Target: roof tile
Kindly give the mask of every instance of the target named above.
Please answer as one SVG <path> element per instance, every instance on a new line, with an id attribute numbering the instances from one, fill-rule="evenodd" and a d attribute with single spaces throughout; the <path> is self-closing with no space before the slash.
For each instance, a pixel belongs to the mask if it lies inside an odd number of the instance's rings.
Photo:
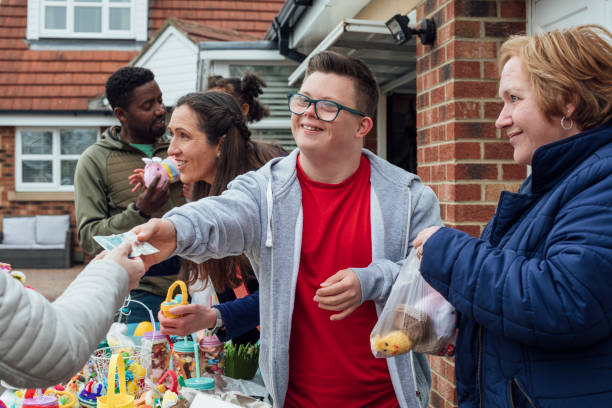
<path id="1" fill-rule="evenodd" d="M 23 0 L 0 0 L 0 110 L 86 110 L 91 99 L 104 93 L 104 85 L 109 75 L 117 69 L 128 64 L 138 53 L 134 51 L 93 50 L 89 51 L 47 50 L 30 50 L 25 38 L 27 19 L 27 2 Z M 155 30 L 161 27 L 168 18 L 175 17 L 176 26 L 195 41 L 220 40 L 246 41 L 263 38 L 273 19 L 284 4 L 284 0 L 226 0 L 204 1 L 182 0 L 156 0 L 149 3 L 149 30 Z"/>

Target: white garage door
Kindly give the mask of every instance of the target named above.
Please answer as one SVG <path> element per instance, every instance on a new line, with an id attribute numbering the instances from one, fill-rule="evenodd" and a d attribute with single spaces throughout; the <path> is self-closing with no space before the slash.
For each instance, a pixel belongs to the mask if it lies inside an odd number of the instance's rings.
<path id="1" fill-rule="evenodd" d="M 584 24 L 599 24 L 607 28 L 612 31 L 612 0 L 528 0 L 530 8 L 529 21 L 529 25 L 530 33 L 574 26 Z"/>

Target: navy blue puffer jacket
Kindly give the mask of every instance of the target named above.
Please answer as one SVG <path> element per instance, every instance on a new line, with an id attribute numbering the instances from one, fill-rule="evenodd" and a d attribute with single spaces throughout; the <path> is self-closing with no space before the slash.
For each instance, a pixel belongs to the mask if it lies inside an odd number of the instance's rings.
<path id="1" fill-rule="evenodd" d="M 478 240 L 454 229 L 442 228 L 426 241 L 421 267 L 424 278 L 460 311 L 459 333 L 456 351 L 456 376 L 460 407 L 561 407 L 576 408 L 612 407 L 612 127 L 599 127 L 537 149 L 532 160 L 532 172 L 518 193 L 502 192 L 496 213 Z"/>

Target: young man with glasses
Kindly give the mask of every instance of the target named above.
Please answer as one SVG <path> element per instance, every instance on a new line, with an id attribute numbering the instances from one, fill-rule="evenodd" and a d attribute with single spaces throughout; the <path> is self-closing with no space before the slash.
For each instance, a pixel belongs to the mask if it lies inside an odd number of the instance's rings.
<path id="1" fill-rule="evenodd" d="M 425 227 L 441 224 L 438 203 L 432 191 L 421 183 L 418 177 L 388 163 L 363 148 L 363 140 L 372 128 L 378 97 L 377 84 L 370 70 L 363 62 L 332 52 L 321 52 L 310 59 L 301 91 L 288 97 L 292 115 L 292 132 L 299 149 L 283 159 L 274 159 L 261 169 L 236 178 L 222 196 L 204 199 L 170 211 L 162 220 L 155 220 L 134 229 L 141 241 L 148 241 L 160 249 L 160 253 L 144 258 L 146 264 L 154 264 L 173 254 L 200 262 L 208 258 L 244 253 L 248 255 L 260 283 L 261 344 L 260 365 L 264 380 L 275 406 L 296 407 L 427 407 L 431 380 L 426 358 L 418 354 L 408 354 L 385 360 L 374 358 L 370 349 L 369 336 L 416 234 Z"/>

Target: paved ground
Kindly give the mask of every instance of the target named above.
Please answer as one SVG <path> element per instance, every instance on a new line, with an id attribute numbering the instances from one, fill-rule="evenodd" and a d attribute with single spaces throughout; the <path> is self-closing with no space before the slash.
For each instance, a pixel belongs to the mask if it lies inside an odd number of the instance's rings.
<path id="1" fill-rule="evenodd" d="M 48 299 L 52 301 L 58 297 L 72 281 L 84 267 L 83 263 L 68 269 L 18 269 L 26 275 L 26 284 L 30 286 L 43 295 Z"/>

